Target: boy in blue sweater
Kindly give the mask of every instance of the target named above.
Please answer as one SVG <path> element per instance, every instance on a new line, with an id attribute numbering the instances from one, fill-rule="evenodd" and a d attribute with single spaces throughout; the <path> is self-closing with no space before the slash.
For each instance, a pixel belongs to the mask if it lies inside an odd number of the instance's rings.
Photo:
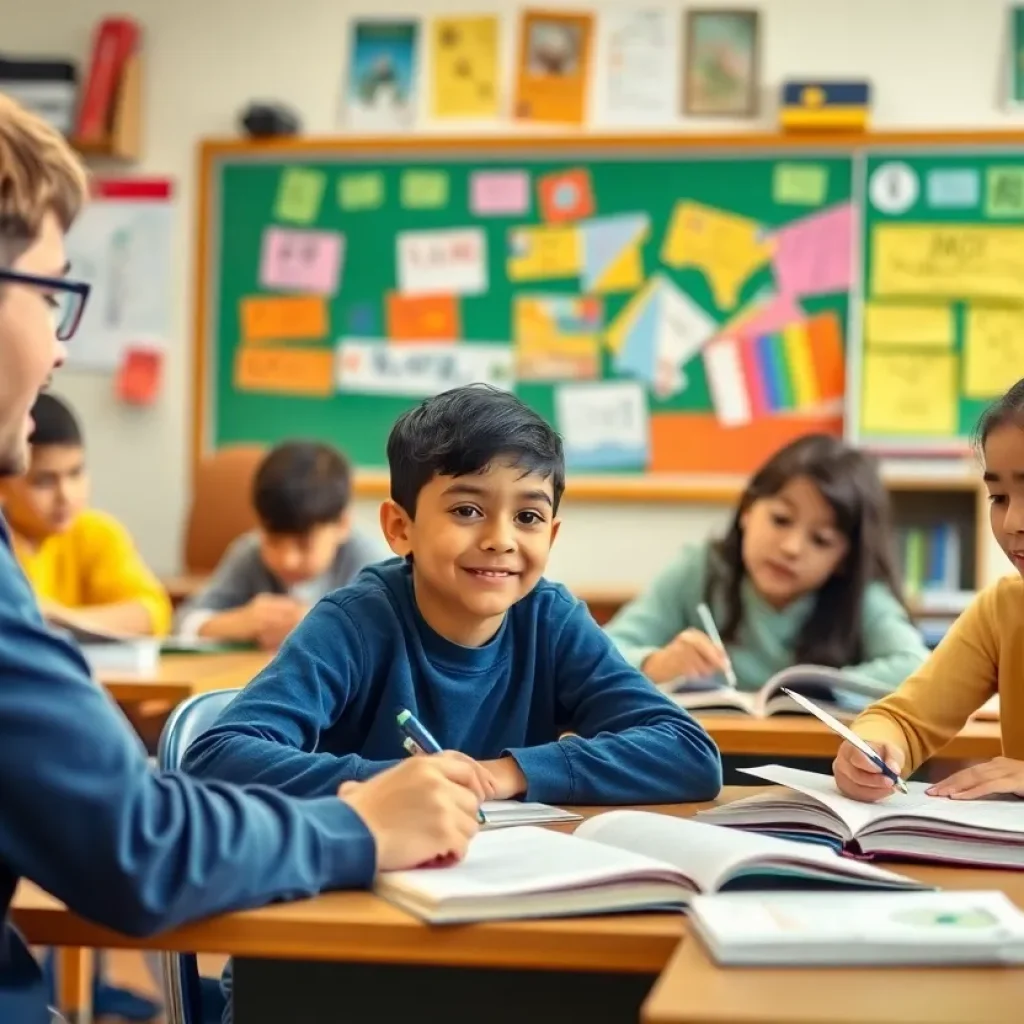
<path id="1" fill-rule="evenodd" d="M 380 509 L 384 535 L 398 558 L 365 569 L 353 583 L 324 598 L 288 638 L 276 659 L 243 691 L 187 753 L 185 768 L 195 775 L 269 785 L 305 797 L 335 791 L 342 782 L 367 779 L 404 757 L 395 712 L 409 708 L 442 745 L 472 760 L 484 790 L 492 798 L 583 804 L 663 803 L 712 799 L 720 790 L 721 772 L 719 754 L 702 727 L 629 666 L 580 603 L 564 587 L 541 578 L 560 525 L 556 515 L 565 485 L 561 439 L 542 418 L 509 393 L 475 384 L 433 397 L 399 418 L 388 441 L 392 497 Z"/>

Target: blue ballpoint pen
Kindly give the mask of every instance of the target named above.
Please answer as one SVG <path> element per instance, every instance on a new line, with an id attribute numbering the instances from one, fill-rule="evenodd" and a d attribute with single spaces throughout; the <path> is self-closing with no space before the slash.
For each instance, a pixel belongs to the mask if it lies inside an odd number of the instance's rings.
<path id="1" fill-rule="evenodd" d="M 442 747 L 410 711 L 402 708 L 397 717 L 398 727 L 403 736 L 403 747 L 411 754 L 435 754 L 442 753 Z M 486 824 L 486 818 L 483 811 L 478 810 L 478 821 L 482 824 Z"/>

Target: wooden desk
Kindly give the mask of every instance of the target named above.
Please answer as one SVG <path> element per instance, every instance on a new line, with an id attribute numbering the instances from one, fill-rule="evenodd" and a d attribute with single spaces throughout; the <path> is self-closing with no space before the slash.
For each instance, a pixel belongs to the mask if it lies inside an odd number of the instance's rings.
<path id="1" fill-rule="evenodd" d="M 717 968 L 698 939 L 689 938 L 679 946 L 643 1006 L 643 1024 L 983 1024 L 1019 1024 L 1024 1014 L 1024 968 Z M 1024 873 L 900 865 L 895 869 L 948 889 L 1002 889 L 1024 910 Z"/>
<path id="2" fill-rule="evenodd" d="M 719 747 L 723 755 L 745 755 L 830 758 L 835 756 L 841 740 L 812 716 L 780 716 L 758 719 L 745 715 L 706 714 L 696 716 Z M 939 753 L 938 757 L 962 760 L 990 759 L 1001 754 L 1000 723 L 989 721 L 973 721 Z"/>
<path id="3" fill-rule="evenodd" d="M 98 680 L 120 704 L 152 700 L 168 701 L 178 703 L 195 694 L 217 689 L 243 687 L 268 663 L 270 656 L 267 652 L 231 652 L 212 654 L 171 654 L 162 656 L 157 671 L 152 676 L 117 673 L 101 673 Z"/>

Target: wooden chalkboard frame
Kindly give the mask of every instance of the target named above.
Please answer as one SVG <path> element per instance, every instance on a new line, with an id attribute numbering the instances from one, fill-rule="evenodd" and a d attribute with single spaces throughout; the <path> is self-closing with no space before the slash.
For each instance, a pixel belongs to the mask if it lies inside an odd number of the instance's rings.
<path id="1" fill-rule="evenodd" d="M 575 134 L 558 136 L 508 135 L 483 136 L 335 137 L 294 138 L 257 142 L 241 139 L 209 139 L 199 144 L 194 261 L 191 439 L 191 467 L 193 480 L 201 458 L 209 451 L 207 441 L 210 419 L 211 308 L 213 256 L 212 252 L 215 172 L 221 160 L 242 157 L 282 159 L 329 155 L 416 152 L 496 151 L 569 157 L 603 151 L 664 152 L 677 151 L 711 157 L 747 152 L 762 156 L 815 152 L 832 155 L 838 152 L 855 156 L 866 151 L 896 147 L 1024 146 L 1024 131 L 991 130 L 987 131 L 892 131 L 857 133 L 795 134 L 777 133 L 640 135 Z M 610 479 L 606 477 L 573 476 L 569 490 L 576 500 L 616 502 L 678 501 L 719 503 L 731 501 L 742 481 L 734 476 Z M 357 495 L 378 496 L 387 493 L 387 474 L 359 473 L 356 482 Z"/>

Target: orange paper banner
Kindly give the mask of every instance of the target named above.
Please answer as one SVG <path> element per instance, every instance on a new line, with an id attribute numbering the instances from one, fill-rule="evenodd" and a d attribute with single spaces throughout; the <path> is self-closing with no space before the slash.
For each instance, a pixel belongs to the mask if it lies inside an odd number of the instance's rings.
<path id="1" fill-rule="evenodd" d="M 334 393 L 334 354 L 330 349 L 262 348 L 241 348 L 236 352 L 235 371 L 235 385 L 238 390 L 281 394 L 327 397 Z"/>
<path id="2" fill-rule="evenodd" d="M 316 296 L 257 296 L 240 299 L 240 315 L 243 341 L 256 343 L 268 341 L 297 340 L 319 340 L 326 337 L 328 330 L 328 318 L 325 298 Z"/>
<path id="3" fill-rule="evenodd" d="M 404 341 L 428 340 L 435 341 L 456 340 L 461 336 L 461 330 L 458 301 L 454 296 L 437 295 L 410 296 L 391 292 L 387 299 L 387 314 L 388 336 L 391 340 Z"/>

